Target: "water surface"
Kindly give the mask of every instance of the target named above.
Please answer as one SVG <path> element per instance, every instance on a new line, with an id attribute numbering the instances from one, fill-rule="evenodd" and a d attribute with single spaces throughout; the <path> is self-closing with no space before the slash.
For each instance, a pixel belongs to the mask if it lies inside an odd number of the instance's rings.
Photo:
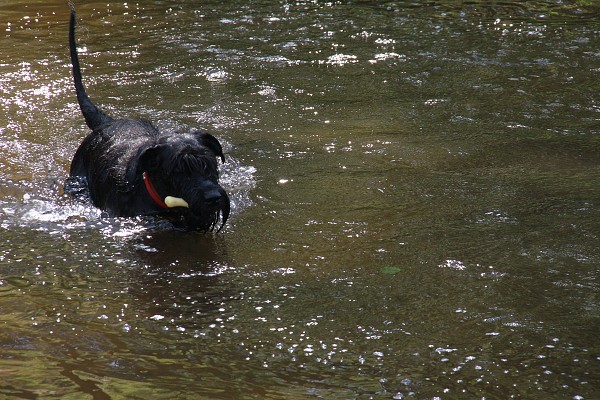
<path id="1" fill-rule="evenodd" d="M 8 2 L 0 6 L 0 277 L 0 394 L 6 398 L 173 399 L 211 398 L 440 399 L 594 399 L 600 388 L 598 237 L 600 233 L 600 84 L 600 8 L 587 2 L 369 2 L 268 1 L 99 3 L 78 4 L 80 54 L 88 93 L 109 115 L 151 118 L 163 129 L 197 127 L 208 129 L 226 144 L 227 162 L 222 166 L 223 184 L 232 196 L 233 212 L 225 231 L 214 235 L 177 232 L 155 221 L 103 219 L 97 209 L 64 197 L 62 187 L 72 155 L 87 132 L 72 90 L 67 43 L 68 7 L 61 2 Z"/>

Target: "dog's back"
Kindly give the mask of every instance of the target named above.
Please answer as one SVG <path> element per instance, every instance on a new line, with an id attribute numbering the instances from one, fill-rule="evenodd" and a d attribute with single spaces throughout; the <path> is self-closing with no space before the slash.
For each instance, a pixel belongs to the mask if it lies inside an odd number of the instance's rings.
<path id="1" fill-rule="evenodd" d="M 157 143 L 160 133 L 149 121 L 138 119 L 111 119 L 110 123 L 105 123 L 87 136 L 79 147 L 73 158 L 70 170 L 70 176 L 83 176 L 93 175 L 94 166 L 103 164 L 120 165 L 130 165 L 129 160 L 136 156 L 139 152 Z M 114 180 L 122 179 L 116 170 L 112 170 Z M 87 177 L 92 180 L 93 176 Z"/>

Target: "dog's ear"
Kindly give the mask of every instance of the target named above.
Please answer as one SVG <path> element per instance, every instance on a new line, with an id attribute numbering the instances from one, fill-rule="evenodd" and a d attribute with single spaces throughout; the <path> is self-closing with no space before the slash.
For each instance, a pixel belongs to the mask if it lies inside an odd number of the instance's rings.
<path id="1" fill-rule="evenodd" d="M 154 169 L 158 167 L 158 162 L 161 152 L 166 145 L 158 144 L 160 145 L 154 145 L 140 150 L 137 156 L 137 168 L 132 169 L 131 172 L 137 174 L 142 172 L 146 172 Z"/>
<path id="2" fill-rule="evenodd" d="M 215 155 L 219 157 L 224 164 L 225 161 L 225 157 L 223 153 L 222 147 L 220 143 L 217 138 L 208 133 L 199 131 L 195 131 L 194 133 L 198 141 L 201 145 L 206 147 L 210 149 Z"/>

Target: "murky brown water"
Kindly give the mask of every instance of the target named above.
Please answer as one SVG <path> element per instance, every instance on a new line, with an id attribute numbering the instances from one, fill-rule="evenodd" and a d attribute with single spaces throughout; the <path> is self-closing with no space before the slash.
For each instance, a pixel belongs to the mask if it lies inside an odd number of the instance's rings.
<path id="1" fill-rule="evenodd" d="M 192 126 L 207 128 L 227 144 L 228 162 L 221 171 L 234 204 L 231 222 L 221 235 L 184 234 L 141 221 L 101 219 L 98 211 L 65 198 L 60 189 L 76 146 L 87 133 L 73 93 L 67 49 L 67 2 L 3 2 L 0 6 L 0 364 L 0 398 L 179 399 L 289 398 L 360 399 L 592 399 L 600 397 L 600 254 L 600 7 L 579 2 L 323 2 L 311 1 L 78 3 L 80 51 L 88 93 L 111 115 L 149 117 L 163 127 Z"/>

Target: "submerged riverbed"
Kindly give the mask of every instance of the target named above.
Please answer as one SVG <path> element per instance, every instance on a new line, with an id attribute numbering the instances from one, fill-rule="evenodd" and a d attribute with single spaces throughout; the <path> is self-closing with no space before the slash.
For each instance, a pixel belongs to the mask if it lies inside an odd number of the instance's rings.
<path id="1" fill-rule="evenodd" d="M 232 216 L 220 234 L 182 233 L 155 222 L 102 218 L 98 210 L 65 197 L 61 189 L 73 154 L 87 132 L 72 89 L 67 39 L 68 7 L 65 2 L 5 2 L 0 5 L 0 292 L 0 397 L 20 399 L 197 399 L 259 398 L 264 399 L 595 399 L 600 391 L 599 299 L 600 171 L 600 8 L 588 2 L 434 2 L 204 1 L 77 4 L 79 44 L 85 83 L 91 98 L 111 116 L 149 118 L 162 128 L 195 127 L 208 129 L 224 143 L 228 161 L 221 168 L 223 184 L 232 199 Z"/>

